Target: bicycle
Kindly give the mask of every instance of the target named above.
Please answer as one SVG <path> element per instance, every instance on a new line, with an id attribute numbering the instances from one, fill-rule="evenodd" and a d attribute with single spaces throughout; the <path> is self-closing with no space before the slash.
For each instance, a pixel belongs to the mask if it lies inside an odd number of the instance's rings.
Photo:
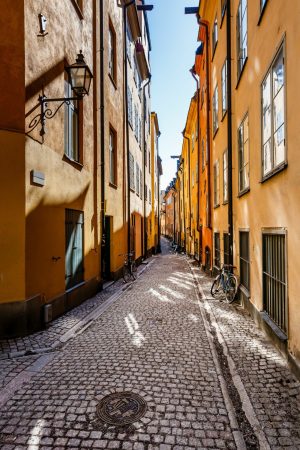
<path id="1" fill-rule="evenodd" d="M 220 270 L 219 273 L 213 282 L 211 289 L 211 295 L 216 298 L 223 292 L 228 303 L 232 303 L 236 296 L 238 288 L 238 284 L 237 279 L 231 271 L 236 266 L 228 265 L 224 264 Z"/>
<path id="2" fill-rule="evenodd" d="M 133 259 L 134 253 L 132 252 L 128 253 L 118 255 L 120 256 L 124 256 L 123 276 L 124 282 L 127 283 L 131 279 L 135 280 L 136 278 L 135 273 L 137 270 L 134 258 Z"/>

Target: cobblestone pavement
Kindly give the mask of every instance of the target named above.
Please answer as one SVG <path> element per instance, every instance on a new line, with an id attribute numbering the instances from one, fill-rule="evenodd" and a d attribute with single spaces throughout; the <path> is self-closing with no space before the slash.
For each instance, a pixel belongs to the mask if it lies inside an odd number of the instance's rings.
<path id="1" fill-rule="evenodd" d="M 189 263 L 185 256 L 171 254 L 164 243 L 164 252 L 127 291 L 85 330 L 54 353 L 48 363 L 39 369 L 35 355 L 22 356 L 22 370 L 28 370 L 35 365 L 34 374 L 9 396 L 0 409 L 0 449 L 7 450 L 93 449 L 97 448 L 141 450 L 242 449 L 247 448 L 300 449 L 299 403 L 300 386 L 289 371 L 284 361 L 246 314 L 237 307 L 213 300 L 207 294 L 210 280 Z M 124 391 L 138 393 L 147 403 L 147 413 L 132 425 L 121 428 L 106 425 L 98 418 L 96 406 L 106 394 Z M 4 371 L 12 363 L 11 359 L 0 361 Z M 195 287 L 195 280 L 200 286 L 200 309 L 199 296 Z M 229 376 L 235 370 L 234 380 Z"/>

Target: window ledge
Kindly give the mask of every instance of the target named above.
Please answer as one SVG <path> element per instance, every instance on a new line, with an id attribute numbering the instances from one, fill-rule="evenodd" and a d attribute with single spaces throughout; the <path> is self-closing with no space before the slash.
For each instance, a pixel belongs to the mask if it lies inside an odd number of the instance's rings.
<path id="1" fill-rule="evenodd" d="M 249 192 L 250 192 L 250 187 L 247 188 L 243 190 L 238 193 L 237 198 L 239 198 L 243 196 Z"/>
<path id="2" fill-rule="evenodd" d="M 267 312 L 264 311 L 260 313 L 262 319 L 270 328 L 277 337 L 283 342 L 287 341 L 288 339 L 287 335 L 280 329 L 277 325 L 270 317 L 267 313 Z"/>
<path id="3" fill-rule="evenodd" d="M 217 133 L 219 130 L 219 125 L 215 131 L 214 130 L 213 136 L 213 138 L 214 140 Z"/>
<path id="4" fill-rule="evenodd" d="M 118 187 L 117 185 L 111 182 L 109 182 L 109 186 L 115 189 L 119 188 Z"/>
<path id="5" fill-rule="evenodd" d="M 223 122 L 227 114 L 227 108 L 222 114 L 221 122 Z"/>
<path id="6" fill-rule="evenodd" d="M 268 3 L 268 0 L 266 0 L 266 1 L 260 13 L 259 19 L 258 21 L 257 26 L 259 26 L 261 22 L 265 11 Z"/>
<path id="7" fill-rule="evenodd" d="M 245 60 L 244 64 L 240 73 L 238 76 L 237 84 L 236 85 L 236 90 L 238 87 L 243 74 L 248 60 L 248 55 Z"/>
<path id="8" fill-rule="evenodd" d="M 214 58 L 214 57 L 218 43 L 218 41 L 217 41 L 213 49 L 212 53 L 212 57 L 211 62 L 213 62 Z"/>
<path id="9" fill-rule="evenodd" d="M 73 4 L 74 8 L 76 11 L 80 20 L 83 20 L 84 18 L 82 11 L 76 1 L 77 0 L 71 0 L 72 4 Z"/>
<path id="10" fill-rule="evenodd" d="M 80 282 L 74 286 L 73 286 L 70 288 L 66 290 L 67 295 L 69 293 L 70 293 L 75 290 L 85 285 L 87 283 L 84 281 L 82 281 Z"/>
<path id="11" fill-rule="evenodd" d="M 248 300 L 249 300 L 251 296 L 250 297 L 250 292 L 246 287 L 241 284 L 239 286 L 240 291 L 244 294 L 242 295 L 245 295 Z"/>
<path id="12" fill-rule="evenodd" d="M 83 164 L 73 159 L 64 153 L 64 155 L 63 159 L 70 163 L 80 170 L 83 168 Z"/>
<path id="13" fill-rule="evenodd" d="M 288 163 L 286 162 L 282 164 L 274 169 L 268 174 L 264 176 L 263 177 L 260 182 L 260 183 L 264 183 L 265 182 L 271 178 L 284 170 L 288 167 Z"/>
<path id="14" fill-rule="evenodd" d="M 110 73 L 108 73 L 108 75 L 115 89 L 116 91 L 117 89 L 117 83 L 116 82 Z"/>
<path id="15" fill-rule="evenodd" d="M 226 206 L 228 204 L 228 200 L 224 201 L 223 202 L 223 206 Z"/>
<path id="16" fill-rule="evenodd" d="M 220 207 L 220 204 L 216 204 L 218 205 L 214 205 L 214 209 L 216 209 Z"/>

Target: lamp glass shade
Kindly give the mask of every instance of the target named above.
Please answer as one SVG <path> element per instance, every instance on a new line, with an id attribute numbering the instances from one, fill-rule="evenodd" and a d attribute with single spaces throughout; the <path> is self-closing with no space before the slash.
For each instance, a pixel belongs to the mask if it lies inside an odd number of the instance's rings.
<path id="1" fill-rule="evenodd" d="M 93 76 L 91 71 L 85 62 L 81 51 L 78 55 L 75 63 L 67 68 L 69 76 L 69 81 L 71 85 L 72 90 L 80 97 L 90 94 L 89 93 L 90 86 Z"/>

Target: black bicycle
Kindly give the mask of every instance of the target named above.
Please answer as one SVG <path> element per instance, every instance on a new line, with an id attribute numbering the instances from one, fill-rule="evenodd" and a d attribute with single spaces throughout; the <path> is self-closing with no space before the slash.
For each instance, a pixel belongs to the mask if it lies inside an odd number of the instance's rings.
<path id="1" fill-rule="evenodd" d="M 222 297 L 225 293 L 225 298 L 228 303 L 232 303 L 236 296 L 238 288 L 238 284 L 237 279 L 231 270 L 236 266 L 228 265 L 224 264 L 220 270 L 219 273 L 213 282 L 211 289 L 211 295 L 216 298 Z"/>
<path id="2" fill-rule="evenodd" d="M 120 256 L 124 256 L 123 274 L 123 278 L 125 283 L 128 283 L 131 279 L 135 281 L 136 277 L 135 273 L 137 272 L 136 264 L 134 258 L 134 254 L 135 253 L 131 252 L 127 253 L 119 255 Z"/>

